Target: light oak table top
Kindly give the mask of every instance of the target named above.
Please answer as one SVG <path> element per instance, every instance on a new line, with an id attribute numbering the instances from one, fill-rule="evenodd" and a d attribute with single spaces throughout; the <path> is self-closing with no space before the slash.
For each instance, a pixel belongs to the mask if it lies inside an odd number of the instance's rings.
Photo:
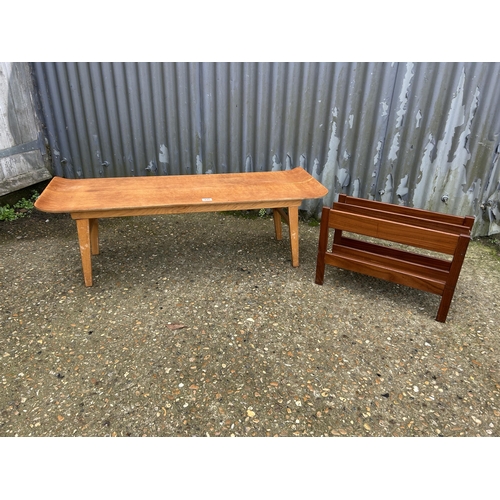
<path id="1" fill-rule="evenodd" d="M 45 212 L 72 213 L 75 219 L 78 212 L 148 210 L 161 209 L 186 207 L 186 211 L 203 211 L 226 210 L 233 205 L 240 207 L 248 203 L 254 208 L 270 208 L 287 206 L 287 203 L 322 197 L 326 195 L 328 190 L 303 169 L 298 167 L 291 170 L 283 171 L 218 174 L 158 176 L 79 179 L 69 179 L 54 177 L 35 203 L 36 208 Z M 100 217 L 107 217 L 102 212 Z"/>

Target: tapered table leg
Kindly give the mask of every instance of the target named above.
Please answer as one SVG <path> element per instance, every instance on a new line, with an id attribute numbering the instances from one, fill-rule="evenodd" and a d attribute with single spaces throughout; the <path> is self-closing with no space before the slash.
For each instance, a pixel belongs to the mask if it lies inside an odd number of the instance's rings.
<path id="1" fill-rule="evenodd" d="M 276 240 L 282 240 L 282 223 L 280 211 L 277 209 L 273 209 L 273 214 L 274 224 L 275 230 Z"/>
<path id="2" fill-rule="evenodd" d="M 91 254 L 94 255 L 98 255 L 99 253 L 98 227 L 98 219 L 90 219 L 89 222 L 90 231 L 91 249 Z"/>
<path id="3" fill-rule="evenodd" d="M 77 219 L 76 222 L 79 242 L 82 264 L 85 285 L 88 287 L 92 285 L 92 275 L 91 252 L 91 240 L 90 219 Z"/>
<path id="4" fill-rule="evenodd" d="M 298 222 L 298 206 L 288 206 L 289 229 L 291 250 L 292 262 L 293 267 L 299 267 L 299 245 Z"/>

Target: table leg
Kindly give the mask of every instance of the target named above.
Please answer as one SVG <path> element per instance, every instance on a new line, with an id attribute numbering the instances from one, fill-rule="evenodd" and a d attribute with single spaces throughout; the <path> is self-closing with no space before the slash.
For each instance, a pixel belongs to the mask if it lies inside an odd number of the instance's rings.
<path id="1" fill-rule="evenodd" d="M 98 229 L 98 219 L 90 219 L 89 222 L 90 229 L 90 233 L 91 251 L 92 255 L 98 255 L 99 253 Z"/>
<path id="2" fill-rule="evenodd" d="M 292 264 L 293 267 L 299 267 L 299 246 L 298 223 L 298 206 L 289 206 L 288 209 L 289 229 L 291 250 Z"/>
<path id="3" fill-rule="evenodd" d="M 77 219 L 76 222 L 79 242 L 84 279 L 86 287 L 92 286 L 92 276 L 91 253 L 91 238 L 90 219 Z"/>
<path id="4" fill-rule="evenodd" d="M 276 240 L 282 240 L 282 226 L 281 215 L 279 209 L 274 208 L 276 209 L 273 209 L 273 214 L 274 224 L 275 230 Z"/>

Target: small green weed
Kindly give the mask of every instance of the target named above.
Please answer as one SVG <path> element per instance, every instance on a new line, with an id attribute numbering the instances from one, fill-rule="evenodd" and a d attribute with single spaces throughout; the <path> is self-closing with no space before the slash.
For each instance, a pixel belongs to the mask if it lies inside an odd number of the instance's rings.
<path id="1" fill-rule="evenodd" d="M 17 202 L 11 207 L 10 205 L 0 206 L 0 221 L 12 221 L 26 216 L 30 214 L 34 207 L 34 203 L 40 194 L 37 191 L 33 190 L 32 195 L 29 199 L 23 198 Z"/>
<path id="2" fill-rule="evenodd" d="M 6 206 L 0 206 L 0 221 L 11 221 L 16 219 L 17 217 L 15 210 L 8 205 L 4 205 Z"/>

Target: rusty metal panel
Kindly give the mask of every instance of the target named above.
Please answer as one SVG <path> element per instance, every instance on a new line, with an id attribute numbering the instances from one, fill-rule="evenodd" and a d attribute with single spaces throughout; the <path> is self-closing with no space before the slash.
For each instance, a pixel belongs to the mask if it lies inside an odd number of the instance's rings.
<path id="1" fill-rule="evenodd" d="M 301 165 L 331 190 L 325 199 L 306 201 L 301 208 L 318 216 L 323 203 L 329 205 L 342 192 L 356 196 L 451 213 L 476 216 L 475 236 L 500 232 L 499 217 L 499 105 L 500 63 L 281 63 L 206 63 L 33 63 L 34 71 L 42 103 L 55 173 L 65 177 L 82 177 L 191 174 L 287 169 Z"/>
<path id="2" fill-rule="evenodd" d="M 406 63 L 400 64 L 389 121 L 377 186 L 376 199 L 447 213 L 476 216 L 474 235 L 492 234 L 500 231 L 497 221 L 499 213 L 498 206 L 500 176 L 498 169 L 498 155 L 500 120 L 497 111 L 500 104 L 500 63 Z"/>

